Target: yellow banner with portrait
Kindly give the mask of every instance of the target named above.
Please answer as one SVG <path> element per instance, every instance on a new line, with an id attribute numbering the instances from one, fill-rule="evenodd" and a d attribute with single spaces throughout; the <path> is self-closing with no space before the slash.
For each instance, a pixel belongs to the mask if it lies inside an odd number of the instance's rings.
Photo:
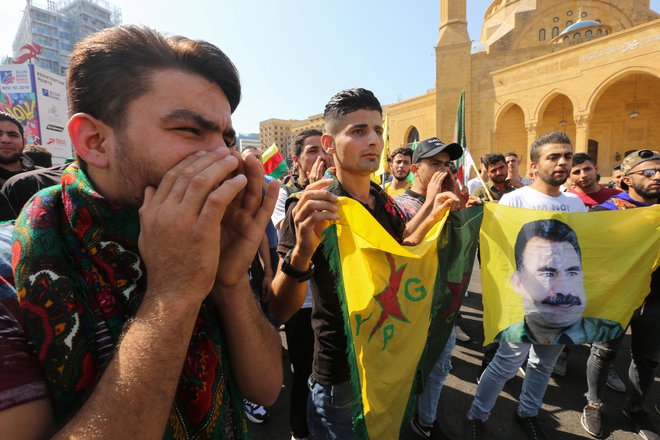
<path id="1" fill-rule="evenodd" d="M 336 287 L 343 313 L 354 400 L 352 405 L 353 431 L 351 439 L 398 439 L 413 415 L 415 401 L 450 334 L 470 277 L 476 251 L 476 239 L 483 211 L 481 206 L 448 214 L 429 231 L 421 243 L 415 246 L 404 246 L 398 243 L 359 202 L 341 196 L 338 201 L 340 218 L 324 231 L 323 250 L 337 281 Z"/>
<path id="2" fill-rule="evenodd" d="M 579 213 L 562 213 L 516 208 L 490 203 L 485 205 L 480 237 L 481 266 L 484 313 L 485 344 L 495 341 L 578 344 L 609 340 L 619 336 L 627 326 L 635 309 L 641 305 L 650 290 L 651 273 L 658 267 L 660 256 L 660 206 L 655 206 L 628 210 Z"/>

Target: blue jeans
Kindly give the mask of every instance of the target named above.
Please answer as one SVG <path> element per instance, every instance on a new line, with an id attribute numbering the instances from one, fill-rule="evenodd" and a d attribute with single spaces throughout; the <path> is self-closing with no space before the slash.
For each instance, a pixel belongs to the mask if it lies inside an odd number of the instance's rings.
<path id="1" fill-rule="evenodd" d="M 519 399 L 518 413 L 523 417 L 535 417 L 542 405 L 545 392 L 555 364 L 565 345 L 541 345 L 526 343 L 516 343 L 502 342 L 499 347 L 495 356 L 484 372 L 478 385 L 472 405 L 468 414 L 468 419 L 486 421 L 494 405 L 506 382 L 514 376 L 529 354 L 525 377 Z"/>
<path id="2" fill-rule="evenodd" d="M 308 400 L 307 411 L 309 438 L 316 440 L 343 440 L 353 438 L 352 429 L 352 386 L 349 381 L 331 385 L 326 385 L 316 382 L 311 375 L 308 381 L 310 391 Z"/>
<path id="3" fill-rule="evenodd" d="M 660 332 L 660 301 L 652 300 L 647 300 L 641 308 L 636 311 L 631 320 L 630 325 L 632 331 L 631 340 L 631 361 L 628 373 L 630 382 L 627 405 L 632 406 L 642 406 L 655 379 L 655 372 L 660 360 L 660 342 L 657 337 Z M 588 390 L 586 396 L 590 403 L 598 404 L 602 403 L 602 395 L 607 379 L 607 371 L 615 357 L 623 336 L 612 341 L 593 343 L 587 365 L 587 378 Z"/>
<path id="4" fill-rule="evenodd" d="M 441 390 L 448 375 L 452 367 L 451 362 L 451 356 L 456 340 L 455 330 L 453 328 L 444 348 L 432 369 L 425 384 L 423 392 L 419 395 L 417 403 L 419 419 L 421 423 L 427 426 L 433 425 L 436 419 L 437 409 Z"/>

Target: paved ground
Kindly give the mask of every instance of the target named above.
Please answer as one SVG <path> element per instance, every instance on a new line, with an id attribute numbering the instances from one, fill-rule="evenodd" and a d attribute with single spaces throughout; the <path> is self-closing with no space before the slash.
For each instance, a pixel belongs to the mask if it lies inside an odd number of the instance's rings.
<path id="1" fill-rule="evenodd" d="M 475 267 L 469 290 L 469 296 L 464 299 L 462 310 L 462 328 L 474 339 L 467 343 L 459 342 L 453 353 L 453 369 L 442 391 L 437 418 L 444 432 L 433 432 L 433 439 L 461 439 L 465 416 L 476 388 L 476 378 L 481 362 L 481 344 L 483 340 L 481 290 L 479 269 Z M 568 374 L 564 377 L 553 377 L 547 390 L 541 415 L 547 431 L 556 431 L 556 440 L 569 440 L 590 438 L 581 427 L 579 417 L 585 402 L 583 395 L 586 391 L 585 366 L 588 355 L 588 346 L 574 346 L 571 350 L 568 363 Z M 513 415 L 523 379 L 520 374 L 507 383 L 487 424 L 488 440 L 511 440 L 524 439 L 524 435 L 513 419 Z M 288 359 L 284 350 L 285 376 L 285 387 L 275 405 L 270 408 L 270 420 L 262 425 L 251 424 L 250 429 L 255 439 L 274 440 L 290 439 L 288 415 L 289 394 L 286 387 L 290 382 L 290 373 Z M 614 392 L 608 388 L 606 392 L 607 412 L 606 440 L 631 440 L 641 438 L 632 432 L 629 424 L 621 413 L 626 395 Z M 616 360 L 616 369 L 626 381 L 629 358 L 629 336 L 626 336 L 623 347 Z M 660 387 L 657 379 L 649 399 L 650 409 L 655 402 L 660 402 Z M 653 412 L 651 418 L 660 427 L 660 417 Z"/>

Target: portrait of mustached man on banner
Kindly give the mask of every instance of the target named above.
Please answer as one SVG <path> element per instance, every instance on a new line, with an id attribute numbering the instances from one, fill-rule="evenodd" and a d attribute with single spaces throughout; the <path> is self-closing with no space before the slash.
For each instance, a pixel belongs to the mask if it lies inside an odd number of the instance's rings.
<path id="1" fill-rule="evenodd" d="M 543 219 L 524 224 L 517 236 L 514 249 L 515 255 L 515 269 L 510 279 L 513 290 L 522 297 L 525 321 L 513 324 L 500 333 L 496 339 L 513 342 L 529 342 L 541 344 L 570 344 L 581 343 L 586 340 L 598 340 L 603 336 L 623 331 L 619 323 L 599 318 L 591 318 L 583 316 L 587 303 L 587 297 L 585 292 L 581 250 L 576 233 L 570 226 L 558 220 L 552 219 Z"/>

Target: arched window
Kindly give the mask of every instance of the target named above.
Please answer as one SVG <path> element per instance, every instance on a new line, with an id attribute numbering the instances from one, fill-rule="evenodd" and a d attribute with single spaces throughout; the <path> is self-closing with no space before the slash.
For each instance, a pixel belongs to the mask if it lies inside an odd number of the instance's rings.
<path id="1" fill-rule="evenodd" d="M 587 30 L 585 33 L 585 39 L 591 39 L 593 36 L 593 34 L 592 30 Z"/>
<path id="2" fill-rule="evenodd" d="M 546 34 L 545 29 L 540 29 L 539 32 L 539 41 L 545 41 L 546 38 Z"/>
<path id="3" fill-rule="evenodd" d="M 603 35 L 602 34 L 602 29 L 597 29 L 596 31 L 596 35 L 599 36 Z"/>
<path id="4" fill-rule="evenodd" d="M 570 20 L 569 19 L 566 23 L 566 26 L 567 28 L 573 24 L 574 23 Z"/>
<path id="5" fill-rule="evenodd" d="M 553 26 L 552 32 L 552 36 L 553 38 L 558 36 L 559 34 L 559 28 L 555 26 L 554 28 Z"/>
<path id="6" fill-rule="evenodd" d="M 580 40 L 581 36 L 582 35 L 578 32 L 577 32 L 573 35 L 573 39 L 576 40 Z"/>
<path id="7" fill-rule="evenodd" d="M 418 130 L 413 126 L 410 130 L 410 131 L 407 137 L 407 144 L 412 144 L 417 141 L 418 143 L 420 138 Z"/>

